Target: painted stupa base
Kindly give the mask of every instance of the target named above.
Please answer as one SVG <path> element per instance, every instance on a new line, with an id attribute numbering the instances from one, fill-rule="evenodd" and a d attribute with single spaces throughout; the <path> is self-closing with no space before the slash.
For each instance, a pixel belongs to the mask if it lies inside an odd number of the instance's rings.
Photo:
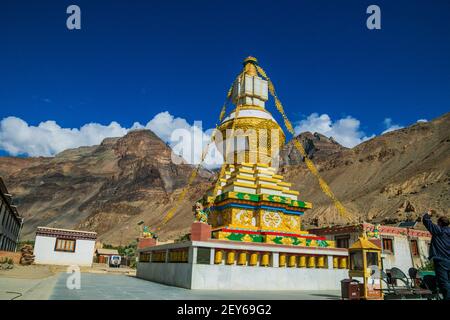
<path id="1" fill-rule="evenodd" d="M 295 234 L 264 231 L 257 232 L 245 230 L 223 228 L 218 230 L 213 231 L 213 239 L 230 241 L 247 242 L 271 244 L 284 245 L 290 245 L 295 246 L 331 248 L 335 247 L 335 242 L 328 240 L 324 237 L 320 237 L 306 234 L 302 235 Z"/>
<path id="2" fill-rule="evenodd" d="M 230 165 L 226 167 L 224 177 L 220 179 L 220 187 L 216 196 L 208 195 L 204 197 L 203 204 L 209 212 L 208 222 L 213 226 L 212 238 L 225 241 L 231 241 L 248 242 L 311 247 L 335 247 L 335 242 L 322 237 L 318 237 L 310 234 L 306 231 L 301 230 L 301 219 L 304 212 L 312 207 L 311 203 L 298 200 L 299 191 L 290 190 L 291 184 L 283 181 L 283 176 L 276 174 L 276 169 L 266 164 L 256 163 L 241 163 L 243 164 Z"/>

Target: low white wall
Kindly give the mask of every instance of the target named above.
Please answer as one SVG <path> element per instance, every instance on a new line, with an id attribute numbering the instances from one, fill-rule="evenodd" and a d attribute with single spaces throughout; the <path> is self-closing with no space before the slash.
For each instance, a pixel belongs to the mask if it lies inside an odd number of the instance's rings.
<path id="1" fill-rule="evenodd" d="M 88 266 L 92 265 L 95 242 L 94 240 L 76 240 L 75 248 L 75 252 L 67 252 L 55 251 L 56 237 L 36 236 L 34 248 L 35 262 L 37 264 L 69 265 Z"/>
<path id="2" fill-rule="evenodd" d="M 206 265 L 194 264 L 191 289 L 239 290 L 340 290 L 340 281 L 348 277 L 348 270 L 343 269 L 294 268 L 233 266 L 223 265 Z"/>
<path id="3" fill-rule="evenodd" d="M 344 269 L 292 268 L 235 266 L 223 265 L 210 265 L 182 263 L 139 263 L 137 270 L 137 277 L 148 280 L 169 285 L 192 289 L 223 290 L 340 290 L 340 281 L 344 279 L 348 278 L 348 270 Z"/>
<path id="4" fill-rule="evenodd" d="M 138 263 L 136 276 L 139 278 L 169 285 L 181 287 L 189 289 L 191 288 L 192 269 L 192 264 L 184 263 L 142 263 Z"/>

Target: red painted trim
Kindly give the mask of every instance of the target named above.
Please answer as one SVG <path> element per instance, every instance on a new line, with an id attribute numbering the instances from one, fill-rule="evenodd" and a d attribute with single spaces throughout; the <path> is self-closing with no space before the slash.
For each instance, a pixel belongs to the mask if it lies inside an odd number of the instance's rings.
<path id="1" fill-rule="evenodd" d="M 260 231 L 253 231 L 239 230 L 227 229 L 225 228 L 221 230 L 224 232 L 240 233 L 247 234 L 255 234 L 270 235 L 289 236 L 303 238 L 317 240 L 326 240 L 326 238 L 325 237 L 315 236 L 311 236 L 295 234 L 291 233 L 274 232 L 266 231 L 268 232 Z"/>
<path id="2" fill-rule="evenodd" d="M 239 243 L 240 246 L 249 246 L 247 247 L 262 246 L 274 247 L 285 248 L 291 248 L 295 249 L 299 248 L 307 250 L 329 250 L 339 252 L 348 252 L 348 249 L 342 248 L 332 248 L 312 247 L 300 246 L 286 245 L 282 245 L 270 243 L 264 243 L 244 242 L 240 242 L 224 240 L 212 239 L 209 240 L 204 242 L 217 243 L 232 243 L 234 244 Z M 219 249 L 222 250 L 228 250 L 226 249 Z M 234 249 L 227 249 L 230 250 L 236 250 Z M 259 250 L 261 252 L 265 252 L 260 250 Z"/>
<path id="3" fill-rule="evenodd" d="M 367 223 L 348 226 L 338 226 L 326 228 L 309 229 L 310 232 L 321 235 L 333 235 L 345 233 L 350 233 L 366 231 L 373 231 L 375 226 L 375 225 Z M 380 235 L 405 235 L 421 237 L 427 237 L 431 238 L 431 234 L 427 231 L 424 230 L 410 229 L 393 226 L 385 226 L 381 225 L 379 228 Z"/>

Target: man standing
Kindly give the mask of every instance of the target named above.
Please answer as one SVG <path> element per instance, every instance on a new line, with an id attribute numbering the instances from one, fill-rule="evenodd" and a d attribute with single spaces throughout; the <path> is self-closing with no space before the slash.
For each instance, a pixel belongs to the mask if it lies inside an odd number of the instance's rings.
<path id="1" fill-rule="evenodd" d="M 430 208 L 427 213 L 424 214 L 422 221 L 425 226 L 432 236 L 429 253 L 429 259 L 433 261 L 436 276 L 440 292 L 442 293 L 445 300 L 450 300 L 450 234 L 449 219 L 443 216 L 438 219 L 437 225 L 432 223 L 431 216 L 436 212 Z"/>

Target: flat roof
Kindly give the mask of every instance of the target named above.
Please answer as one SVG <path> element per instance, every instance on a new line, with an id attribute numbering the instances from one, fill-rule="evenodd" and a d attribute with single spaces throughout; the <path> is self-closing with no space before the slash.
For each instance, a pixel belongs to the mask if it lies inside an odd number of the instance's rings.
<path id="1" fill-rule="evenodd" d="M 119 254 L 117 249 L 110 249 L 98 248 L 96 251 L 98 254 L 103 255 L 101 254 L 106 255 L 117 255 Z"/>
<path id="2" fill-rule="evenodd" d="M 77 230 L 66 229 L 46 227 L 37 227 L 36 236 L 43 236 L 63 238 L 65 239 L 96 240 L 97 236 L 96 232 Z"/>

